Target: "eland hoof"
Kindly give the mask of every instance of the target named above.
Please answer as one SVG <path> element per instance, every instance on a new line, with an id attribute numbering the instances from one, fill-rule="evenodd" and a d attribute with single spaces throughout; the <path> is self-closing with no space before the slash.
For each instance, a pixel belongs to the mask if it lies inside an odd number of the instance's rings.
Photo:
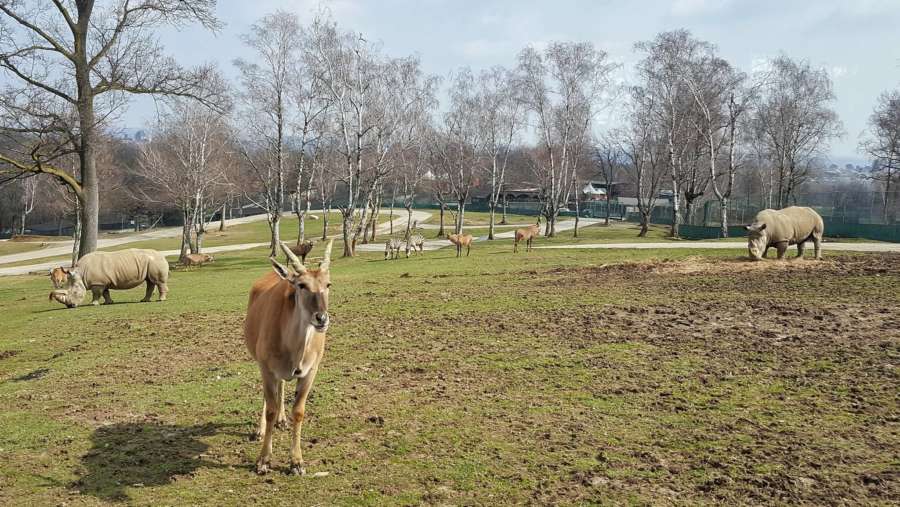
<path id="1" fill-rule="evenodd" d="M 256 465 L 256 473 L 259 475 L 265 475 L 269 472 L 270 468 L 269 469 L 270 465 L 268 462 L 259 461 Z"/>
<path id="2" fill-rule="evenodd" d="M 290 474 L 296 476 L 305 476 L 306 472 L 305 468 L 302 463 L 293 463 L 290 468 Z"/>

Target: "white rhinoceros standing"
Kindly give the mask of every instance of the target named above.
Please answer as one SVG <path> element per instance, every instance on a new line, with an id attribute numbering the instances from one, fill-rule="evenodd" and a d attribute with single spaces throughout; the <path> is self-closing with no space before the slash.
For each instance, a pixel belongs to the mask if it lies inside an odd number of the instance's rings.
<path id="1" fill-rule="evenodd" d="M 98 305 L 102 294 L 106 305 L 112 303 L 109 293 L 109 289 L 118 290 L 130 289 L 146 282 L 146 293 L 143 302 L 150 301 L 154 288 L 158 287 L 159 301 L 164 301 L 168 292 L 167 283 L 170 265 L 159 251 L 147 249 L 127 249 L 122 251 L 109 252 L 97 251 L 86 255 L 77 262 L 75 269 L 79 274 L 83 285 L 92 292 L 92 305 Z"/>

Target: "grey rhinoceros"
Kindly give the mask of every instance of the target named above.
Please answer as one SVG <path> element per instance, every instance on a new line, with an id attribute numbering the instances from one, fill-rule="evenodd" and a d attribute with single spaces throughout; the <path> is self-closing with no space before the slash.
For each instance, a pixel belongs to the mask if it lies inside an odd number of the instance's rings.
<path id="1" fill-rule="evenodd" d="M 803 257 L 804 243 L 809 240 L 813 240 L 816 259 L 821 259 L 821 244 L 824 231 L 824 224 L 820 215 L 811 208 L 793 206 L 779 210 L 766 209 L 757 214 L 752 224 L 745 226 L 748 233 L 748 246 L 750 255 L 755 261 L 765 257 L 769 247 L 775 247 L 778 253 L 777 258 L 782 260 L 789 245 L 796 244 L 798 249 L 798 257 Z"/>

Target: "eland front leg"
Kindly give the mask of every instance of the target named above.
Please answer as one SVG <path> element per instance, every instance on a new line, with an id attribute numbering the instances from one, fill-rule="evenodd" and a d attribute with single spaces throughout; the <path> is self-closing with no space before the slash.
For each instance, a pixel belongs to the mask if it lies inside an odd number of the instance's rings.
<path id="1" fill-rule="evenodd" d="M 292 425 L 291 462 L 291 472 L 296 475 L 305 475 L 305 470 L 303 463 L 301 444 L 301 434 L 302 426 L 305 415 L 305 408 L 306 402 L 317 372 L 317 368 L 313 368 L 304 378 L 298 379 L 294 404 L 292 411 Z"/>

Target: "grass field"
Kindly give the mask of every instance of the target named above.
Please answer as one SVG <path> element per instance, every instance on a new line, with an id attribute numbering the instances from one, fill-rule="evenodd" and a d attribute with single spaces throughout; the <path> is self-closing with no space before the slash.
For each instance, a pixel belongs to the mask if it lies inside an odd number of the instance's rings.
<path id="1" fill-rule="evenodd" d="M 143 289 L 114 292 L 115 305 L 68 310 L 46 300 L 50 285 L 43 275 L 0 278 L 0 404 L 0 505 L 89 505 L 127 501 L 138 505 L 241 504 L 441 504 L 725 503 L 890 504 L 900 501 L 900 442 L 897 388 L 900 372 L 900 255 L 828 255 L 824 261 L 745 263 L 743 243 L 734 250 L 654 251 L 537 251 L 512 255 L 510 241 L 497 244 L 477 244 L 469 258 L 457 259 L 449 248 L 398 261 L 382 261 L 377 253 L 332 262 L 331 327 L 327 349 L 307 410 L 303 447 L 308 473 L 329 472 L 320 478 L 287 476 L 289 433 L 275 435 L 275 472 L 261 478 L 252 472 L 259 445 L 249 439 L 262 404 L 257 371 L 241 340 L 241 325 L 250 283 L 269 270 L 264 248 L 223 254 L 201 270 L 172 272 L 169 301 L 139 304 Z M 611 242 L 620 231 L 593 227 L 583 232 Z"/>

